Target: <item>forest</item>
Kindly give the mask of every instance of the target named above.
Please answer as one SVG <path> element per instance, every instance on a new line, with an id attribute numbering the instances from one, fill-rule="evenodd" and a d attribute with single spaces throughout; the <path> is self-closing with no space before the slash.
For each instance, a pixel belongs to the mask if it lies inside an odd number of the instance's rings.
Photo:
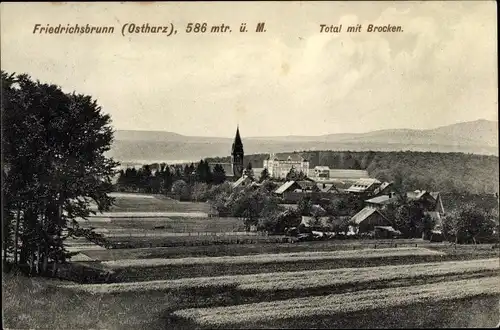
<path id="1" fill-rule="evenodd" d="M 304 158 L 309 160 L 311 170 L 316 166 L 328 166 L 332 169 L 356 169 L 367 170 L 371 177 L 384 181 L 400 181 L 405 190 L 421 189 L 456 194 L 498 194 L 499 178 L 499 168 L 498 157 L 482 155 L 457 153 L 413 152 L 409 151 L 389 152 L 370 151 L 366 152 L 338 151 L 327 150 L 325 151 L 302 151 L 290 153 L 281 153 L 276 156 L 284 158 L 292 154 L 301 154 Z M 257 168 L 262 167 L 263 161 L 269 154 L 256 154 L 244 156 L 244 164 L 251 163 L 252 167 Z M 221 158 L 207 158 L 207 162 L 226 162 L 230 161 L 229 157 Z"/>

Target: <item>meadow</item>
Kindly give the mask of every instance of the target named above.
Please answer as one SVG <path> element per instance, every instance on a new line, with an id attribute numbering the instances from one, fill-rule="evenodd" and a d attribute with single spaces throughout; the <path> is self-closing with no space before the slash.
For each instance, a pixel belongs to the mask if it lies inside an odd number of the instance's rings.
<path id="1" fill-rule="evenodd" d="M 447 256 L 484 258 L 493 257 L 498 255 L 498 249 L 492 249 L 492 245 L 463 245 L 456 249 L 453 245 L 440 243 L 431 243 L 420 240 L 411 239 L 385 240 L 368 240 L 363 240 L 314 241 L 297 243 L 247 244 L 226 244 L 195 246 L 137 248 L 125 249 L 127 248 L 102 250 L 96 251 L 86 251 L 85 253 L 90 257 L 104 261 L 112 260 L 131 259 L 170 258 L 195 257 L 234 256 L 273 253 L 286 253 L 316 251 L 328 251 L 384 248 L 407 247 L 422 247 L 439 251 L 446 253 Z"/>
<path id="2" fill-rule="evenodd" d="M 241 220 L 236 218 L 230 218 L 214 217 L 208 218 L 206 215 L 195 217 L 188 213 L 187 216 L 177 216 L 179 215 L 149 217 L 133 216 L 129 215 L 120 217 L 115 215 L 112 217 L 107 217 L 107 222 L 97 221 L 95 217 L 90 220 L 80 222 L 83 227 L 91 227 L 107 229 L 127 229 L 154 230 L 160 232 L 222 232 L 243 231 L 244 227 Z"/>
<path id="3" fill-rule="evenodd" d="M 226 287 L 233 287 L 243 291 L 248 290 L 260 292 L 290 291 L 295 290 L 300 291 L 311 288 L 330 288 L 348 285 L 354 286 L 362 283 L 406 279 L 413 279 L 429 277 L 476 274 L 490 274 L 498 271 L 498 259 L 479 260 L 436 263 L 424 263 L 413 265 L 381 266 L 362 268 L 349 268 L 308 271 L 284 272 L 257 274 L 213 277 L 185 278 L 174 280 L 165 280 L 140 282 L 102 284 L 69 284 L 60 286 L 70 289 L 92 293 L 112 293 L 154 291 L 191 290 L 201 288 L 210 288 L 214 289 Z"/>
<path id="4" fill-rule="evenodd" d="M 205 213 L 209 212 L 210 208 L 209 203 L 183 202 L 171 199 L 161 195 L 136 194 L 120 193 L 113 193 L 109 195 L 115 198 L 115 202 L 111 209 L 112 212 L 192 212 L 198 212 Z"/>
<path id="5" fill-rule="evenodd" d="M 91 219 L 88 223 L 104 232 L 127 235 L 107 235 L 107 249 L 95 249 L 77 240 L 75 247 L 85 249 L 79 254 L 94 261 L 79 261 L 68 264 L 65 271 L 86 277 L 81 283 L 53 279 L 31 278 L 14 274 L 3 274 L 4 328 L 101 329 L 191 329 L 214 328 L 328 328 L 474 327 L 493 327 L 500 318 L 499 300 L 500 296 L 499 279 L 498 248 L 485 244 L 475 246 L 451 245 L 447 243 L 431 243 L 420 240 L 342 240 L 292 243 L 284 241 L 284 237 L 258 235 L 232 236 L 211 230 L 215 228 L 226 230 L 237 223 L 237 219 L 208 218 L 199 215 L 205 211 L 205 203 L 183 203 L 152 195 L 130 194 L 115 194 L 117 205 L 109 214 Z M 139 236 L 145 232 L 162 233 L 155 236 Z M 191 235 L 195 229 L 204 234 Z"/>
<path id="6" fill-rule="evenodd" d="M 264 327 L 269 324 L 275 327 L 279 324 L 285 327 L 296 325 L 295 320 L 329 317 L 333 315 L 344 314 L 366 310 L 395 308 L 393 307 L 423 303 L 465 299 L 476 296 L 496 296 L 500 295 L 499 277 L 490 277 L 488 278 L 445 282 L 414 286 L 361 291 L 344 294 L 335 294 L 323 296 L 316 296 L 278 301 L 220 307 L 187 309 L 174 312 L 172 316 L 191 321 L 197 326 L 213 328 L 233 328 L 237 327 L 246 328 Z"/>

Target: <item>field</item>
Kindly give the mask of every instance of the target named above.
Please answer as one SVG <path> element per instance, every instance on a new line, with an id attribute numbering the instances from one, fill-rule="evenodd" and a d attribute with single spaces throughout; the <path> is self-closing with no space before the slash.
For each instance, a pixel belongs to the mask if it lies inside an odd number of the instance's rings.
<path id="1" fill-rule="evenodd" d="M 91 293 L 112 293 L 146 291 L 155 291 L 190 290 L 198 288 L 213 289 L 228 287 L 233 287 L 243 291 L 249 291 L 266 292 L 303 290 L 307 289 L 330 288 L 342 286 L 353 286 L 374 281 L 384 282 L 392 280 L 409 279 L 443 276 L 477 274 L 495 274 L 498 270 L 498 259 L 435 263 L 424 263 L 413 265 L 384 266 L 360 268 L 349 268 L 308 271 L 285 272 L 215 277 L 183 278 L 176 280 L 165 280 L 127 283 L 97 284 L 86 284 L 82 285 L 74 284 L 61 286 L 78 291 L 85 291 Z"/>
<path id="2" fill-rule="evenodd" d="M 465 280 L 453 282 L 444 282 L 418 286 L 361 291 L 344 294 L 338 294 L 292 299 L 275 302 L 266 302 L 214 308 L 187 309 L 174 312 L 174 316 L 186 319 L 198 325 L 213 328 L 223 327 L 227 328 L 242 327 L 246 328 L 259 327 L 266 324 L 275 327 L 279 324 L 283 326 L 296 326 L 295 320 L 329 317 L 333 314 L 344 314 L 373 309 L 383 309 L 432 301 L 457 300 L 479 295 L 500 295 L 499 277 L 491 277 L 484 279 Z"/>
<path id="3" fill-rule="evenodd" d="M 121 193 L 114 193 L 110 195 L 115 198 L 115 203 L 111 211 L 114 212 L 161 212 L 165 211 L 170 212 L 200 212 L 207 213 L 210 208 L 208 203 L 204 203 L 182 202 L 170 199 L 160 195 L 133 194 Z"/>
<path id="4" fill-rule="evenodd" d="M 204 204 L 181 203 L 157 196 L 116 194 L 117 207 L 107 214 L 87 222 L 102 231 L 112 249 L 98 248 L 76 239 L 71 249 L 80 252 L 78 261 L 68 265 L 68 272 L 86 274 L 81 283 L 65 280 L 30 278 L 9 274 L 2 278 L 5 328 L 101 329 L 190 329 L 213 328 L 383 328 L 422 327 L 493 327 L 500 321 L 499 251 L 491 245 L 465 246 L 426 242 L 422 240 L 345 240 L 295 243 L 282 242 L 283 237 L 239 233 L 228 229 L 241 225 L 238 219 L 210 218 L 202 216 Z"/>
<path id="5" fill-rule="evenodd" d="M 116 216 L 104 218 L 97 222 L 95 217 L 88 221 L 81 221 L 82 226 L 109 229 L 127 229 L 150 230 L 170 232 L 221 232 L 244 231 L 241 220 L 236 218 L 225 218 L 215 217 L 209 218 L 204 215 L 199 217 L 195 217 L 189 214 L 186 216 L 170 216 L 142 217 L 138 216 L 134 217 L 130 215 L 126 217 L 120 217 Z"/>

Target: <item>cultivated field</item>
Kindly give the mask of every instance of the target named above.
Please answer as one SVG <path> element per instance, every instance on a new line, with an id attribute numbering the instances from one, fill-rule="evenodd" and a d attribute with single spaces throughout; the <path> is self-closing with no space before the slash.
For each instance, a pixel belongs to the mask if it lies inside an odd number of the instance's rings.
<path id="1" fill-rule="evenodd" d="M 79 240 L 72 241 L 71 249 L 81 252 L 78 261 L 68 268 L 67 273 L 84 275 L 83 284 L 68 281 L 33 279 L 10 275 L 3 278 L 4 323 L 9 328 L 35 328 L 41 324 L 56 329 L 189 329 L 212 328 L 379 328 L 424 327 L 493 327 L 500 319 L 500 297 L 498 251 L 490 245 L 456 246 L 445 243 L 430 243 L 419 240 L 345 240 L 293 243 L 284 243 L 284 237 L 236 233 L 236 228 L 241 225 L 239 219 L 211 218 L 200 215 L 206 211 L 204 203 L 183 203 L 156 196 L 136 194 L 115 194 L 117 205 L 109 214 L 91 219 L 86 225 L 95 227 L 105 234 L 108 250 Z"/>
<path id="2" fill-rule="evenodd" d="M 476 274 L 498 274 L 499 267 L 497 259 L 434 263 L 424 263 L 412 265 L 385 266 L 361 268 L 348 268 L 328 270 L 285 272 L 244 275 L 212 277 L 186 278 L 175 280 L 166 280 L 142 282 L 104 284 L 62 285 L 62 287 L 69 288 L 78 291 L 85 291 L 91 293 L 111 293 L 153 291 L 190 290 L 200 288 L 214 288 L 232 287 L 244 291 L 270 292 L 290 290 L 302 290 L 316 288 L 331 288 L 348 285 L 355 286 L 360 284 L 379 281 L 381 282 L 399 279 L 413 279 L 429 277 Z"/>
<path id="3" fill-rule="evenodd" d="M 230 244 L 195 246 L 169 247 L 118 249 L 113 249 L 97 251 L 86 251 L 86 254 L 93 258 L 105 261 L 110 260 L 133 259 L 168 258 L 199 257 L 230 256 L 264 254 L 291 253 L 295 252 L 352 250 L 367 249 L 405 247 L 422 247 L 445 253 L 446 258 L 452 257 L 456 257 L 460 259 L 477 258 L 486 258 L 498 256 L 498 249 L 492 249 L 492 245 L 463 245 L 456 248 L 452 245 L 440 243 L 431 243 L 420 240 L 408 239 L 399 239 L 397 240 L 355 240 L 321 241 L 303 242 L 299 244 L 293 243 L 251 244 Z"/>
<path id="4" fill-rule="evenodd" d="M 151 216 L 147 217 L 141 216 L 134 216 L 134 213 L 129 212 L 120 217 L 115 215 L 106 217 L 98 218 L 94 217 L 87 221 L 80 221 L 81 227 L 91 227 L 107 229 L 127 229 L 154 230 L 158 232 L 221 232 L 242 231 L 244 227 L 241 220 L 236 218 L 229 218 L 213 217 L 209 218 L 202 213 L 200 217 L 196 214 L 188 213 L 183 216 L 174 215 L 166 216 Z"/>
<path id="5" fill-rule="evenodd" d="M 228 328 L 240 327 L 249 328 L 272 326 L 294 326 L 296 320 L 327 317 L 332 319 L 332 315 L 349 313 L 372 309 L 383 309 L 432 301 L 436 302 L 450 300 L 457 300 L 480 295 L 500 295 L 499 277 L 488 277 L 490 278 L 436 283 L 418 286 L 361 291 L 344 294 L 337 294 L 302 298 L 279 301 L 211 308 L 186 309 L 174 312 L 174 316 L 186 319 L 197 325 L 213 328 L 223 327 Z"/>
<path id="6" fill-rule="evenodd" d="M 208 203 L 181 202 L 159 195 L 136 194 L 120 193 L 112 193 L 111 196 L 115 198 L 115 203 L 111 211 L 114 212 L 190 212 L 198 212 L 207 213 L 210 208 Z"/>

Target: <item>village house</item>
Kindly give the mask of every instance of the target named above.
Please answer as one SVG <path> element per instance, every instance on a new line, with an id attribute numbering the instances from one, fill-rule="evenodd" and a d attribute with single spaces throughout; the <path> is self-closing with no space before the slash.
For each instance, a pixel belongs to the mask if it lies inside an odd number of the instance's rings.
<path id="1" fill-rule="evenodd" d="M 414 190 L 416 191 L 408 192 L 406 195 L 407 200 L 416 202 L 427 212 L 432 213 L 436 213 L 440 215 L 444 215 L 444 210 L 440 194 L 439 192 L 428 192 L 424 190 Z M 388 194 L 384 195 L 377 196 L 364 201 L 367 207 L 380 209 L 389 204 L 396 204 L 399 200 L 395 192 L 389 192 Z"/>
<path id="2" fill-rule="evenodd" d="M 296 203 L 301 199 L 305 197 L 309 197 L 313 200 L 318 201 L 324 198 L 330 199 L 334 194 L 338 194 L 338 191 L 334 185 L 332 184 L 317 183 L 311 180 L 303 180 L 299 181 L 288 181 L 276 189 L 274 192 L 275 195 L 282 198 L 285 203 Z"/>
<path id="3" fill-rule="evenodd" d="M 279 158 L 273 154 L 269 154 L 269 158 L 263 161 L 263 167 L 267 169 L 270 177 L 275 178 L 285 178 L 292 168 L 298 173 L 302 172 L 307 176 L 309 172 L 309 161 L 304 158 L 298 154 L 294 154 L 282 159 Z"/>
<path id="4" fill-rule="evenodd" d="M 232 183 L 232 187 L 233 189 L 238 188 L 243 188 L 251 185 L 254 183 L 253 179 L 246 175 L 243 175 L 236 181 Z"/>
<path id="5" fill-rule="evenodd" d="M 376 226 L 392 227 L 391 221 L 383 214 L 376 208 L 366 207 L 352 217 L 350 221 L 349 232 L 356 234 L 366 233 L 374 231 Z"/>
<path id="6" fill-rule="evenodd" d="M 415 190 L 406 194 L 406 200 L 415 202 L 424 210 L 424 214 L 429 216 L 433 219 L 435 226 L 431 232 L 434 234 L 439 234 L 442 226 L 442 217 L 445 213 L 441 197 L 439 192 L 428 192 L 424 190 Z M 364 201 L 366 205 L 365 209 L 372 209 L 381 210 L 386 206 L 391 204 L 394 205 L 398 204 L 400 199 L 392 190 L 389 194 L 377 196 Z"/>
<path id="7" fill-rule="evenodd" d="M 365 178 L 357 181 L 346 191 L 350 193 L 358 195 L 369 196 L 373 195 L 373 194 L 377 188 L 379 188 L 382 184 L 379 180 L 372 178 Z"/>
<path id="8" fill-rule="evenodd" d="M 318 214 L 319 216 L 316 217 L 312 216 L 302 216 L 301 224 L 302 224 L 307 227 L 312 227 L 315 229 L 321 229 L 325 228 L 329 226 L 329 218 L 326 214 L 326 210 L 322 207 L 320 205 L 314 204 L 311 208 L 311 212 Z"/>

